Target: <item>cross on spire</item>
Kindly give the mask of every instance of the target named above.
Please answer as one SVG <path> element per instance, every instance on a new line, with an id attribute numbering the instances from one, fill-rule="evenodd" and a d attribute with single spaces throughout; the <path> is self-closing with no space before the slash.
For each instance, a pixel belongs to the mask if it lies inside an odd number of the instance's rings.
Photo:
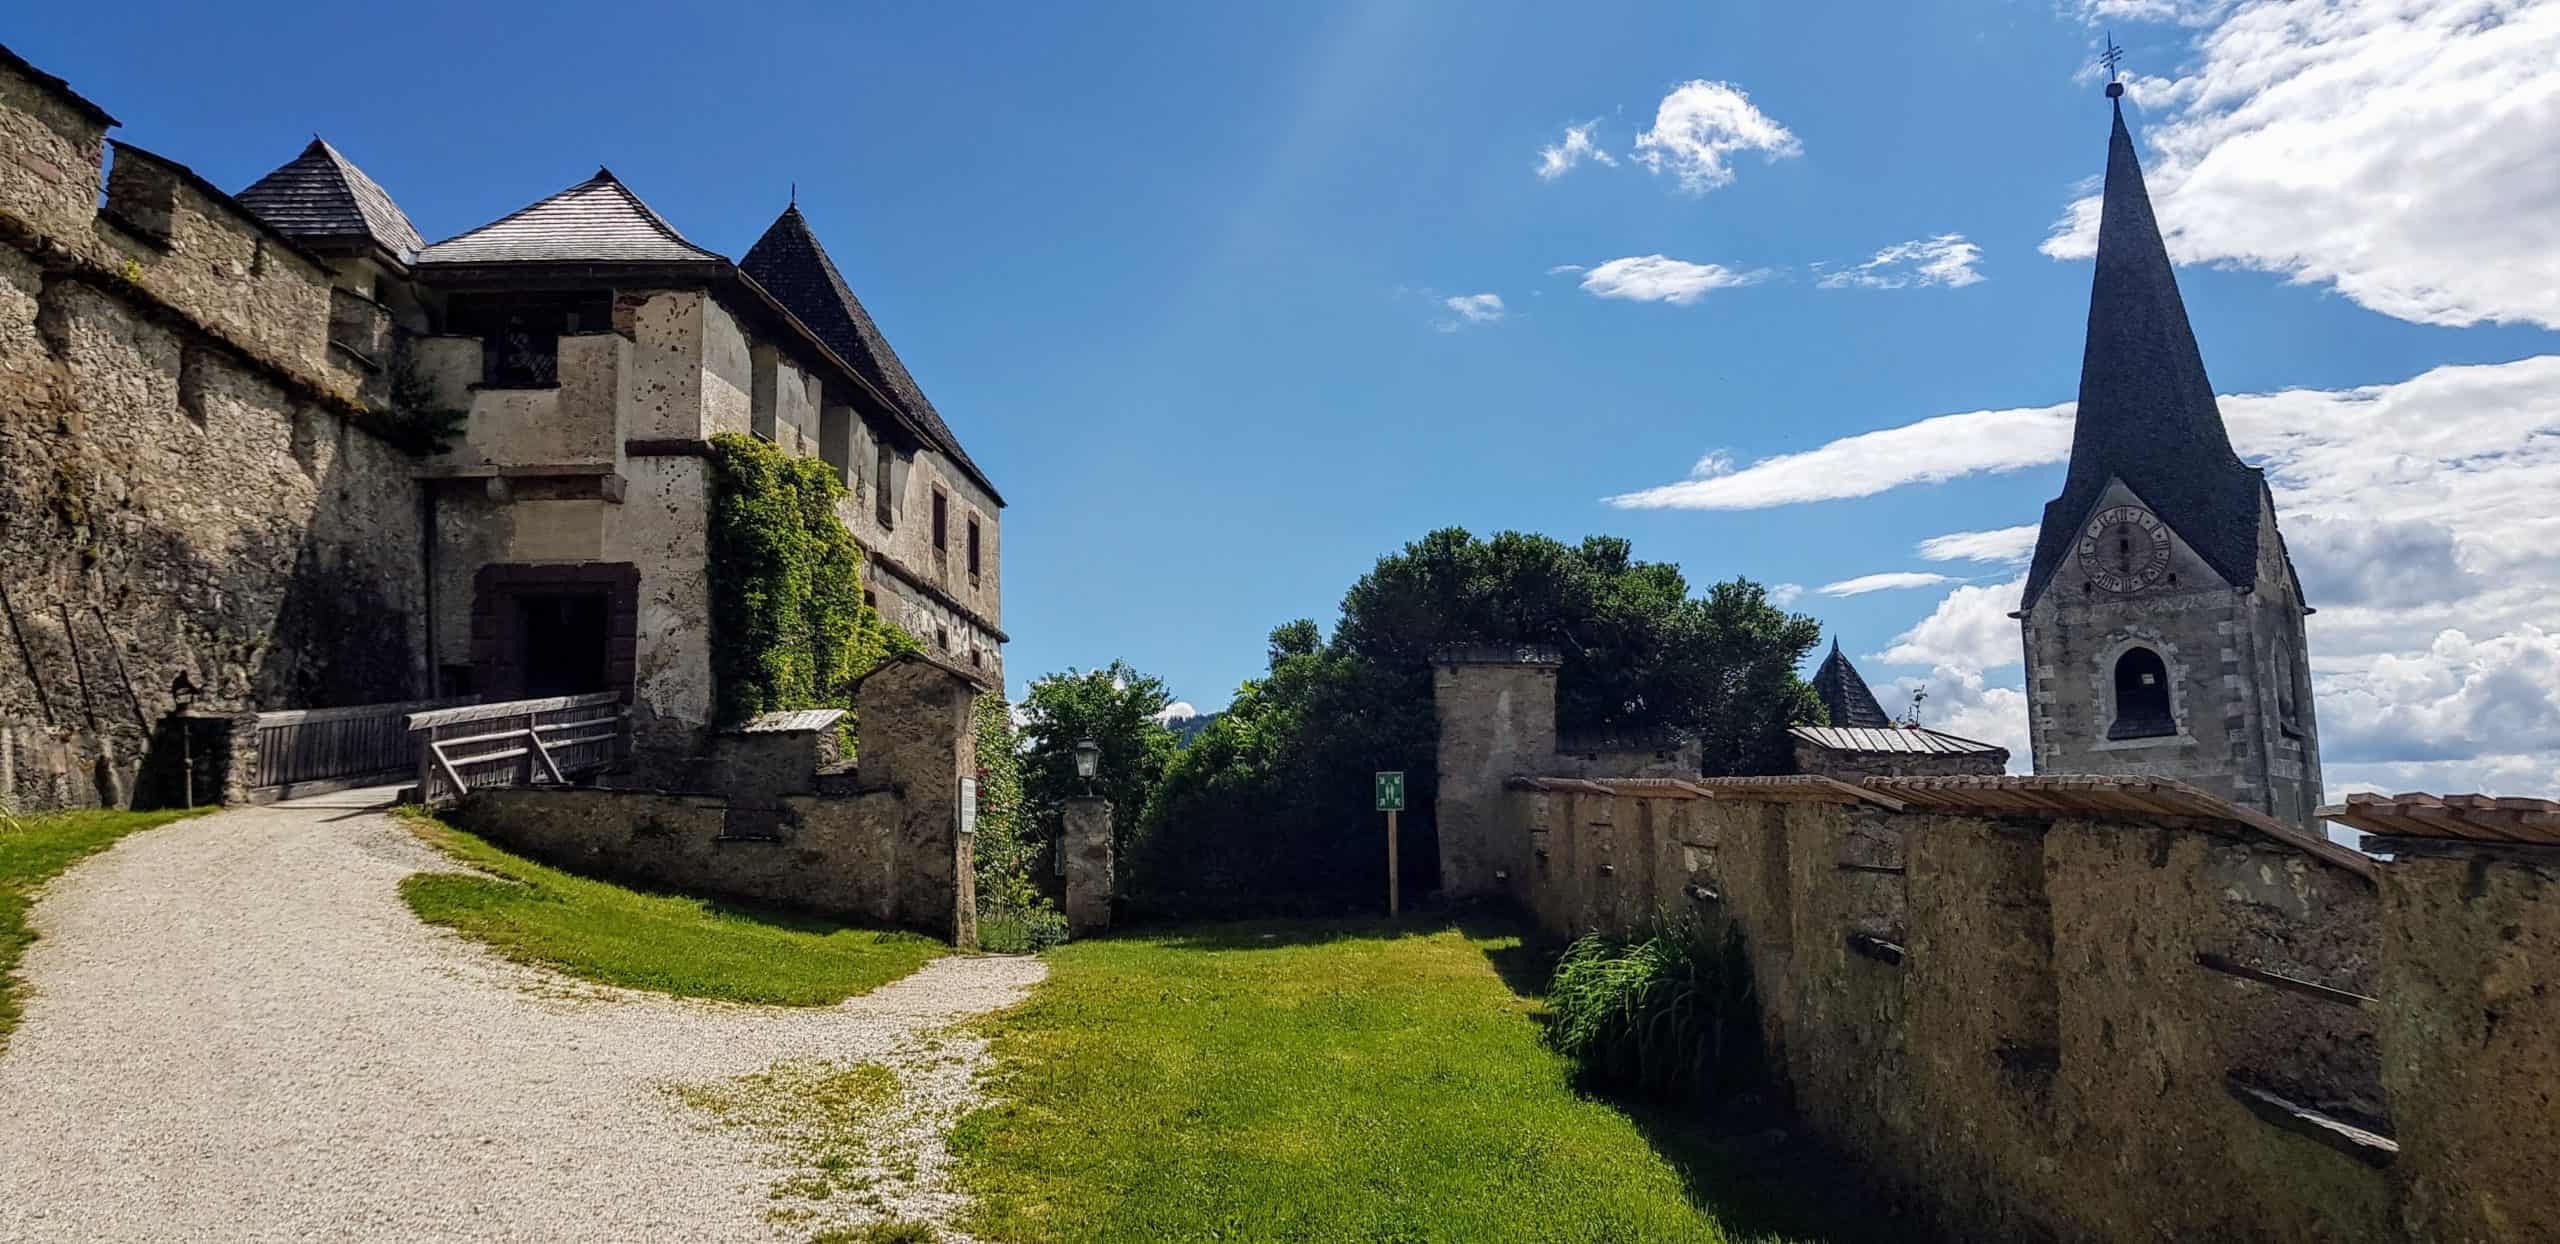
<path id="1" fill-rule="evenodd" d="M 2111 31 L 2106 36 L 2105 49 L 2098 61 L 2110 73 L 2106 93 L 2109 98 L 2119 98 L 2124 93 L 2117 70 L 2124 54 L 2124 49 L 2113 43 Z"/>

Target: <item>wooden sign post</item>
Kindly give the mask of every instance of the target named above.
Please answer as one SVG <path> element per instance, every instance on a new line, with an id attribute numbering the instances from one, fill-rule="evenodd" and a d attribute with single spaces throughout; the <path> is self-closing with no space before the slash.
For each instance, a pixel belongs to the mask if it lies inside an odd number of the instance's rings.
<path id="1" fill-rule="evenodd" d="M 1400 913 L 1400 877 L 1398 863 L 1398 818 L 1405 804 L 1405 774 L 1400 771 L 1381 771 L 1376 774 L 1376 805 L 1386 815 L 1388 900 L 1391 919 Z"/>

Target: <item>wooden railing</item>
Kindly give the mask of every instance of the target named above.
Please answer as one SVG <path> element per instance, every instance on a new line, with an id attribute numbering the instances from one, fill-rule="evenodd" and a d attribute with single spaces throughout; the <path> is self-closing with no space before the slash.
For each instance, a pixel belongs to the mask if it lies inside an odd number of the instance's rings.
<path id="1" fill-rule="evenodd" d="M 257 797 L 289 797 L 322 788 L 396 779 L 414 763 L 405 719 L 415 713 L 469 703 L 465 697 L 316 709 L 266 712 L 255 715 L 255 764 L 247 783 Z"/>
<path id="2" fill-rule="evenodd" d="M 628 753 L 628 712 L 615 692 L 582 695 L 473 705 L 416 713 L 407 718 L 409 744 L 417 776 L 418 801 L 432 806 L 452 803 L 469 790 L 503 786 L 564 784 L 607 768 Z"/>

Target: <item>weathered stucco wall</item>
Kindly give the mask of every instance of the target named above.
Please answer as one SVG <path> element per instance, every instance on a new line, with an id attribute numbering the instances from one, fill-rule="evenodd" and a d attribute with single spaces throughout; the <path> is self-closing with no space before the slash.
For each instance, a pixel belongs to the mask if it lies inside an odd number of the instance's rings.
<path id="1" fill-rule="evenodd" d="M 1555 751 L 1554 682 L 1561 659 L 1548 650 L 1452 649 L 1434 656 L 1435 709 L 1442 732 L 1437 757 L 1436 819 L 1442 894 L 1458 898 L 1517 893 L 1528 850 L 1502 783 L 1510 776 L 1537 770 Z"/>
<path id="2" fill-rule="evenodd" d="M 814 770 L 804 783 L 786 780 L 781 768 L 794 752 L 807 761 L 823 760 L 824 747 L 805 736 L 730 737 L 714 761 L 689 772 L 734 778 L 734 788 L 699 793 L 582 787 L 498 788 L 476 792 L 455 813 L 461 824 L 500 843 L 577 871 L 697 893 L 724 895 L 871 923 L 918 929 L 966 947 L 975 946 L 974 844 L 961 819 L 962 781 L 975 778 L 973 714 L 976 686 L 955 671 L 909 656 L 888 663 L 861 683 L 859 762 L 852 771 Z"/>
<path id="3" fill-rule="evenodd" d="M 1613 793 L 1511 789 L 1503 825 L 1529 849 L 1523 904 L 1553 933 L 1634 932 L 1656 913 L 1690 912 L 1740 930 L 1755 974 L 1767 1034 L 1806 1123 L 1960 1238 L 2526 1241 L 2552 1238 L 2560 1223 L 2546 1172 L 2560 1149 L 2560 857 L 2397 860 L 2379 865 L 2380 884 L 2229 821 L 2046 814 L 1963 815 L 1629 785 Z"/>
<path id="4" fill-rule="evenodd" d="M 361 387 L 328 346 L 333 272 L 288 245 L 177 167 L 131 149 L 116 218 L 97 210 L 104 121 L 18 69 L 0 70 L 0 269 L 0 631 L 0 789 L 24 808 L 157 798 L 181 675 L 206 707 L 312 707 L 413 698 L 424 684 L 419 503 L 408 460 L 355 423 Z"/>

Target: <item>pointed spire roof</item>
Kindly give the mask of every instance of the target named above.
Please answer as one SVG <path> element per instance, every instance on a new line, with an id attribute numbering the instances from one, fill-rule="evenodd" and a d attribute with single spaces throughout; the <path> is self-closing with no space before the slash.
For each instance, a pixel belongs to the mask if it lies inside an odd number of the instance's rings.
<path id="1" fill-rule="evenodd" d="M 687 240 L 607 169 L 600 167 L 593 177 L 481 227 L 424 248 L 417 261 L 423 266 L 501 263 L 726 263 L 724 258 Z"/>
<path id="2" fill-rule="evenodd" d="M 1894 725 L 1862 677 L 1842 652 L 1835 636 L 1830 652 L 1815 674 L 1812 685 L 1826 709 L 1831 727 L 1885 728 Z"/>
<path id="3" fill-rule="evenodd" d="M 957 463 L 994 497 L 993 485 L 960 445 L 954 433 L 923 392 L 832 261 L 797 208 L 795 187 L 793 201 L 740 261 L 740 270 L 770 293 L 876 387 L 891 397 L 942 453 Z"/>
<path id="4" fill-rule="evenodd" d="M 306 244 L 352 244 L 376 246 L 404 263 L 413 259 L 424 246 L 422 237 L 388 192 L 325 140 L 315 135 L 309 145 L 294 159 L 278 167 L 237 195 L 237 200 L 282 234 Z"/>
<path id="5" fill-rule="evenodd" d="M 2266 490 L 2261 472 L 2243 463 L 2233 451 L 2198 349 L 2118 101 L 2113 118 L 2071 459 L 2062 495 L 2048 505 L 2024 595 L 2030 607 L 2076 542 L 2077 530 L 2112 478 L 2120 478 L 2223 578 L 2237 588 L 2255 585 L 2260 507 Z"/>

